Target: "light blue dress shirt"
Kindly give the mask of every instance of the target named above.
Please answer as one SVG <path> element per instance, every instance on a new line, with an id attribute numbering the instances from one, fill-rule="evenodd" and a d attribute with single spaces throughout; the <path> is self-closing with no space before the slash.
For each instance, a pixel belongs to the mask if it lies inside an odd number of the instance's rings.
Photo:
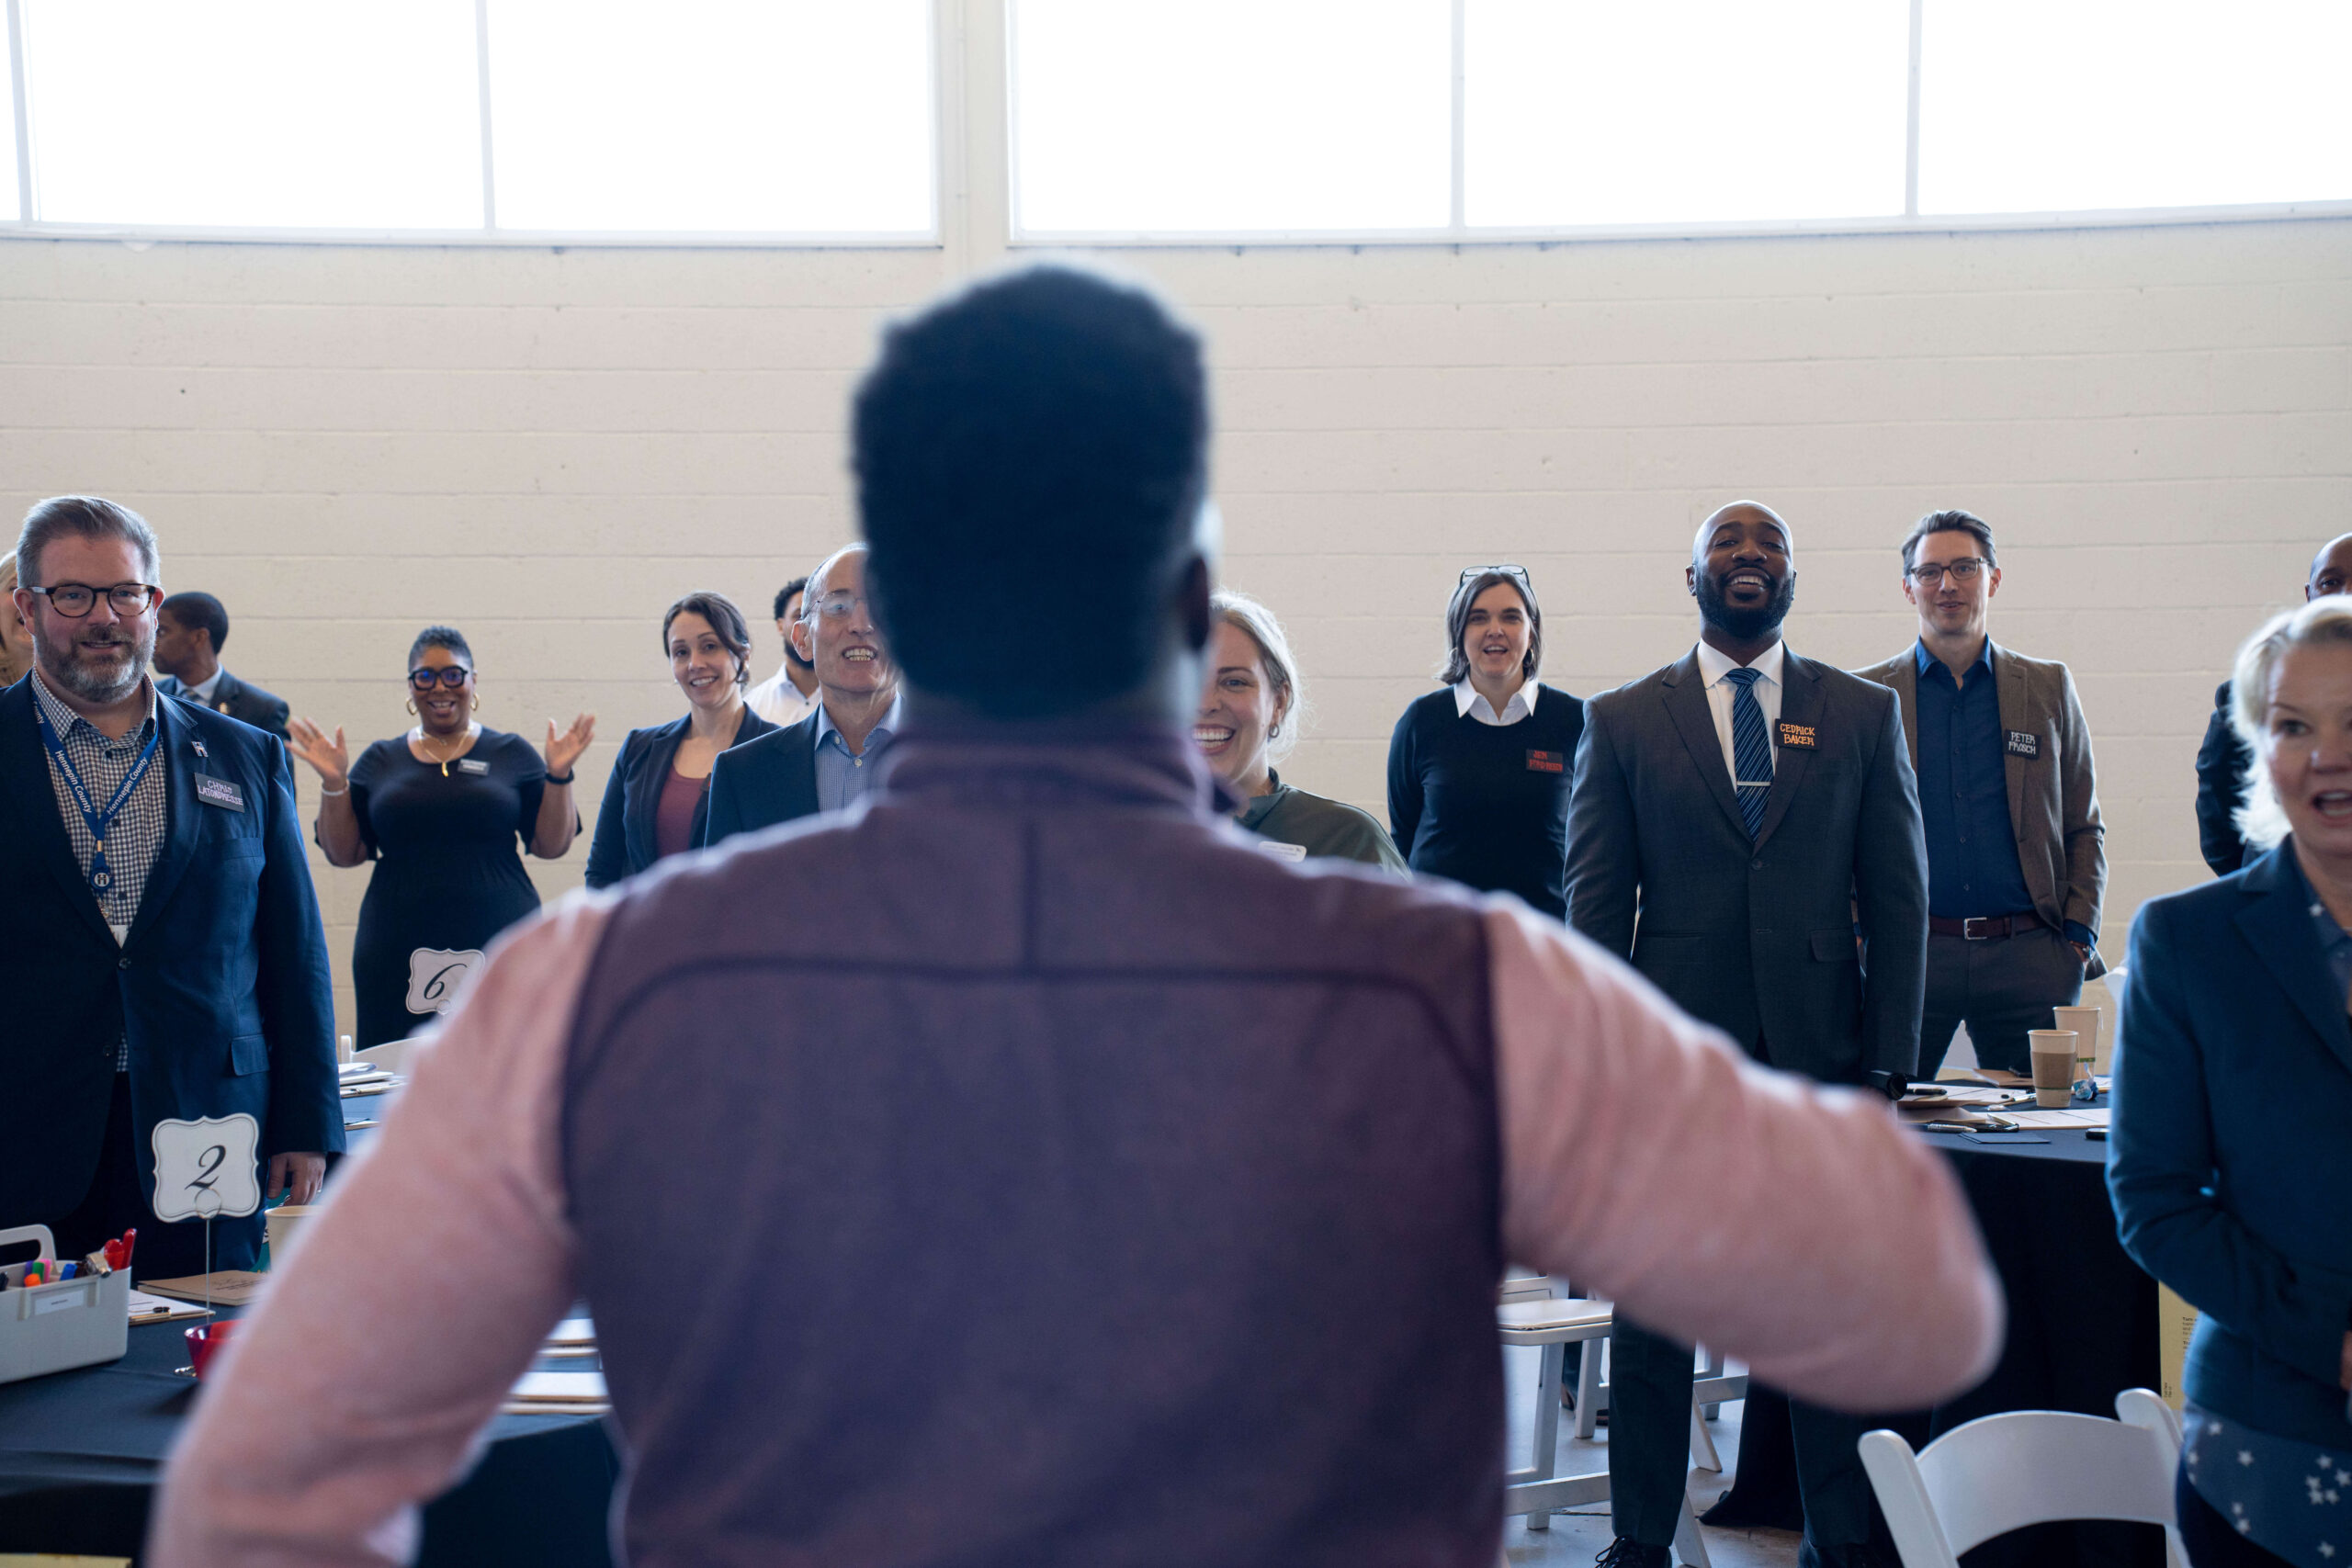
<path id="1" fill-rule="evenodd" d="M 841 810 L 861 799 L 871 787 L 878 763 L 901 723 L 902 697 L 896 697 L 881 722 L 867 735 L 863 756 L 853 756 L 822 701 L 816 707 L 818 724 L 815 744 L 816 789 L 820 810 Z"/>

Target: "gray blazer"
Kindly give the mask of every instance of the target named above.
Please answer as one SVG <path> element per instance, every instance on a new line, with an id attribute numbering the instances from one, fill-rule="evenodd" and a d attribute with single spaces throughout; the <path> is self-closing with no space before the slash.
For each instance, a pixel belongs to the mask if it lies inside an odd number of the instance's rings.
<path id="1" fill-rule="evenodd" d="M 2038 755 L 2028 757 L 2013 747 L 2004 750 L 2008 808 L 2025 883 L 2037 914 L 2054 930 L 2076 921 L 2098 936 L 2107 872 L 2091 740 L 2071 675 L 2064 662 L 2030 659 L 1996 644 L 1990 648 L 2001 727 L 2009 733 L 2033 736 Z M 1915 654 L 1908 649 L 1890 660 L 1854 672 L 1896 692 L 1913 769 L 1917 761 L 1917 672 Z M 2086 977 L 2094 979 L 2107 973 L 2095 943 Z"/>
<path id="2" fill-rule="evenodd" d="M 1915 783 L 1893 696 L 1859 678 L 1787 652 L 1781 723 L 1808 730 L 1815 746 L 1776 743 L 1775 776 L 1761 829 L 1752 843 L 1737 807 L 1695 654 L 1589 702 L 1571 791 L 1566 889 L 1569 924 L 1632 964 L 1686 1010 L 1779 1066 L 1822 1081 L 1857 1083 L 1871 1069 L 1916 1070 L 1927 939 L 1926 858 Z"/>

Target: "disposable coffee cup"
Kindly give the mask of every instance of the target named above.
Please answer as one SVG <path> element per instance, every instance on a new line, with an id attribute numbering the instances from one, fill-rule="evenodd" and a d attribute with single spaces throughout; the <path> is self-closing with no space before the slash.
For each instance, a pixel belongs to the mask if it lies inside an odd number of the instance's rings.
<path id="1" fill-rule="evenodd" d="M 2076 1049 L 2077 1078 L 2086 1078 L 2094 1076 L 2100 1041 L 2102 1010 L 2094 1006 L 2073 1006 L 2053 1008 L 2053 1028 L 2058 1031 L 2075 1031 L 2077 1035 Z"/>
<path id="2" fill-rule="evenodd" d="M 2043 1109 L 2063 1109 L 2071 1102 L 2071 1087 L 2076 1062 L 2077 1032 L 2055 1029 L 2030 1031 L 2030 1059 L 2037 1105 Z"/>

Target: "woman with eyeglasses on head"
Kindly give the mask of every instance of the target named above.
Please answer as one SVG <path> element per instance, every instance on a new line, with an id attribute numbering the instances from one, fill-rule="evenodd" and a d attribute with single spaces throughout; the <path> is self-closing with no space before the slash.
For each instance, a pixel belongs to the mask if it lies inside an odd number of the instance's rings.
<path id="1" fill-rule="evenodd" d="M 1584 718 L 1581 699 L 1534 680 L 1542 658 L 1542 613 L 1524 567 L 1504 564 L 1464 570 L 1447 612 L 1448 649 L 1440 677 L 1445 687 L 1411 702 L 1394 730 L 1387 761 L 1391 833 L 1414 872 L 1442 876 L 1479 891 L 1508 892 L 1555 919 L 1564 917 L 1568 790 Z"/>
<path id="2" fill-rule="evenodd" d="M 480 725 L 473 657 L 463 635 L 449 626 L 432 626 L 420 633 L 409 651 L 409 708 L 419 720 L 404 738 L 375 741 L 353 763 L 339 727 L 331 739 L 306 717 L 289 723 L 290 747 L 322 780 L 316 838 L 331 864 L 345 867 L 378 861 L 360 909 L 353 962 L 360 1046 L 401 1039 L 451 1003 L 458 981 L 495 935 L 539 908 L 539 898 L 520 859 L 519 848 L 546 860 L 563 856 L 581 825 L 572 801 L 573 767 L 594 737 L 594 716 L 581 713 L 562 733 L 550 719 L 545 747 Z"/>
<path id="3" fill-rule="evenodd" d="M 1294 747 L 1306 709 L 1304 692 L 1287 640 L 1269 609 L 1248 595 L 1220 589 L 1211 599 L 1216 625 L 1210 650 L 1208 679 L 1194 722 L 1193 738 L 1213 767 L 1244 799 L 1236 820 L 1280 859 L 1302 860 L 1309 856 L 1353 860 L 1405 875 L 1408 867 L 1378 821 L 1359 808 L 1285 784 L 1272 766 Z"/>
<path id="4" fill-rule="evenodd" d="M 629 732 L 608 780 L 590 852 L 585 883 L 591 888 L 605 887 L 701 842 L 707 813 L 710 781 L 718 754 L 776 728 L 748 705 L 744 694 L 751 645 L 746 617 L 733 601 L 715 592 L 697 592 L 679 599 L 664 615 L 662 635 L 673 678 L 689 703 L 686 716 Z"/>

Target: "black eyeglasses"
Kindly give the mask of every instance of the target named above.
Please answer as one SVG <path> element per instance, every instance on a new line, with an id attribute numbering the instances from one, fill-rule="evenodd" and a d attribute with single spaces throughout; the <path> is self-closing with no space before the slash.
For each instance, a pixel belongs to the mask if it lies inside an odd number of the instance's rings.
<path id="1" fill-rule="evenodd" d="M 1944 564 L 1926 563 L 1911 568 L 1910 575 L 1918 585 L 1932 588 L 1938 586 L 1947 574 L 1957 583 L 1965 584 L 1974 581 L 1988 564 L 1979 558 L 1962 558 Z"/>
<path id="2" fill-rule="evenodd" d="M 453 690 L 462 687 L 474 671 L 463 666 L 452 665 L 437 669 L 421 667 L 411 671 L 408 677 L 409 682 L 415 691 L 424 692 L 431 691 L 437 682 L 441 685 Z"/>
<path id="3" fill-rule="evenodd" d="M 1524 566 L 1508 563 L 1498 563 L 1464 568 L 1458 580 L 1457 590 L 1479 577 L 1491 574 L 1498 574 L 1513 580 L 1523 589 L 1531 589 L 1529 575 Z"/>
<path id="4" fill-rule="evenodd" d="M 27 592 L 46 596 L 55 613 L 68 618 L 83 618 L 90 613 L 102 594 L 118 615 L 128 617 L 142 615 L 156 602 L 162 591 L 155 586 L 133 582 L 119 583 L 102 589 L 85 584 L 69 582 L 47 587 L 27 587 Z"/>

